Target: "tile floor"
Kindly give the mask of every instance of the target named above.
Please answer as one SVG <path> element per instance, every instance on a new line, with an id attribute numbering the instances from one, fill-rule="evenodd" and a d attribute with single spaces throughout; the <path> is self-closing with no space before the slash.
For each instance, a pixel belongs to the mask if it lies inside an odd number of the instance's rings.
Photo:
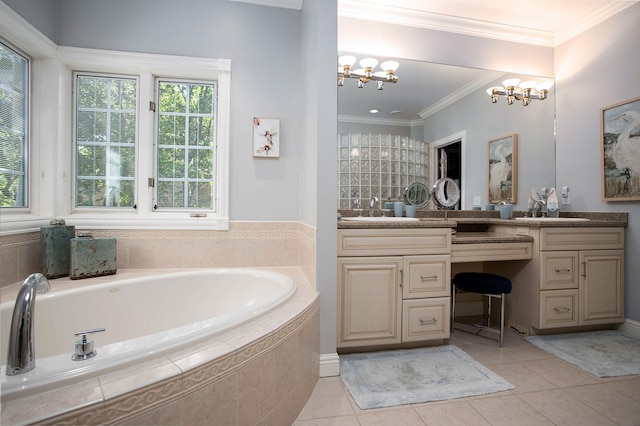
<path id="1" fill-rule="evenodd" d="M 315 425 L 319 426 L 334 425 L 400 425 L 404 426 L 421 425 L 580 425 L 640 425 L 640 375 L 600 379 L 524 341 L 523 337 L 512 331 L 506 333 L 504 347 L 500 348 L 497 342 L 482 337 L 456 330 L 448 344 L 457 345 L 475 359 L 516 386 L 513 390 L 481 396 L 444 401 L 368 410 L 361 410 L 355 403 L 339 377 L 320 378 L 312 395 L 294 425 L 299 426 Z"/>

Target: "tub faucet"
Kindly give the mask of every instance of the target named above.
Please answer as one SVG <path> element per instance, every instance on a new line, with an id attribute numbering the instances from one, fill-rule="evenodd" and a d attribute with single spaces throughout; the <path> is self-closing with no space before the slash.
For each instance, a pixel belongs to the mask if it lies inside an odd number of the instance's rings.
<path id="1" fill-rule="evenodd" d="M 30 371 L 35 367 L 34 332 L 34 317 L 36 292 L 43 294 L 50 290 L 50 284 L 46 277 L 40 273 L 33 273 L 23 283 L 18 293 L 13 311 L 8 346 L 8 355 L 6 369 L 6 375 L 10 376 L 17 375 Z"/>
<path id="2" fill-rule="evenodd" d="M 379 202 L 379 199 L 377 197 L 373 196 L 370 200 L 369 205 L 369 216 L 372 217 L 374 216 L 374 209 L 375 205 Z"/>

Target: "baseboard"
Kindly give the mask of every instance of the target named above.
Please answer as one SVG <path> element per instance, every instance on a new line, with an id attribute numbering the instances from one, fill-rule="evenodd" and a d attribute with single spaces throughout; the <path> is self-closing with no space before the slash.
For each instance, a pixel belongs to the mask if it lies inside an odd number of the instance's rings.
<path id="1" fill-rule="evenodd" d="M 625 319 L 625 322 L 621 324 L 618 328 L 618 330 L 623 332 L 626 334 L 640 339 L 640 322 L 628 319 Z"/>
<path id="2" fill-rule="evenodd" d="M 338 376 L 340 371 L 339 356 L 337 353 L 333 353 L 329 354 L 320 354 L 319 371 L 319 377 L 325 377 Z"/>

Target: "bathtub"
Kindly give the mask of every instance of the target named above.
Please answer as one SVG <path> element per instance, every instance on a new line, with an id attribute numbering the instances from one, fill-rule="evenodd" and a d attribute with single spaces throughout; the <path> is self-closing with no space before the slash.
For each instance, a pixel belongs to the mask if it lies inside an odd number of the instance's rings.
<path id="1" fill-rule="evenodd" d="M 87 378 L 94 377 L 168 353 L 183 349 L 244 323 L 273 309 L 294 295 L 296 288 L 295 282 L 287 275 L 272 271 L 253 269 L 209 269 L 175 272 L 121 279 L 118 275 L 99 279 L 59 282 L 76 287 L 60 291 L 55 287 L 60 280 L 50 280 L 52 289 L 48 294 L 37 294 L 35 306 L 35 338 L 36 368 L 30 372 L 15 376 L 6 376 L 4 364 L 1 370 L 1 388 L 3 400 L 34 394 Z M 88 336 L 94 339 L 97 357 L 81 361 L 72 361 L 78 331 L 104 327 L 106 331 Z M 0 354 L 6 354 L 9 327 L 14 302 L 0 304 L 1 344 Z"/>

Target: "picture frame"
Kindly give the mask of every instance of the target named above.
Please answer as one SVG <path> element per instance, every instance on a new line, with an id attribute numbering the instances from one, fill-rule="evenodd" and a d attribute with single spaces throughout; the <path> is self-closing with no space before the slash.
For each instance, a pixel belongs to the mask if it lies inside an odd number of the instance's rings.
<path id="1" fill-rule="evenodd" d="M 601 169 L 602 197 L 603 201 L 640 201 L 640 97 L 631 99 L 602 108 L 600 113 L 601 127 Z"/>
<path id="2" fill-rule="evenodd" d="M 494 203 L 504 202 L 506 203 L 517 204 L 517 134 L 511 134 L 495 139 L 489 140 L 488 145 L 488 203 Z"/>
<path id="3" fill-rule="evenodd" d="M 279 119 L 253 117 L 253 156 L 261 158 L 279 158 L 280 154 L 280 123 Z"/>

